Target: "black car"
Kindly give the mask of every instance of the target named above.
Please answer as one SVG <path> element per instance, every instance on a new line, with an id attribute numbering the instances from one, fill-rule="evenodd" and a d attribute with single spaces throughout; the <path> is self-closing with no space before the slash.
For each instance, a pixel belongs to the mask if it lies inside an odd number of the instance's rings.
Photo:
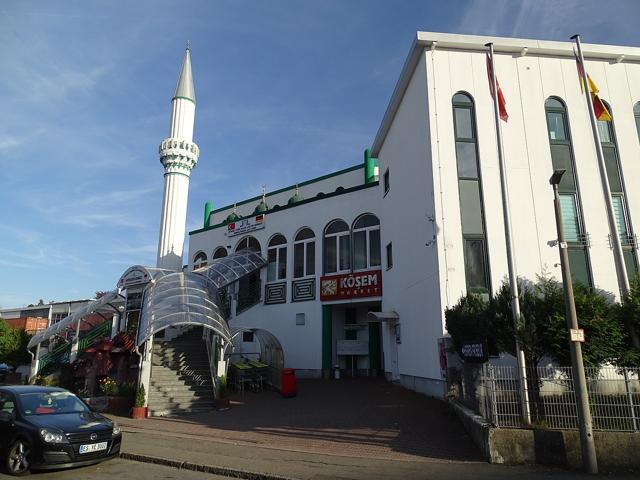
<path id="1" fill-rule="evenodd" d="M 109 419 L 97 413 L 92 412 L 88 406 L 72 393 L 61 388 L 34 386 L 0 386 L 0 450 L 6 470 L 12 475 L 22 475 L 28 473 L 30 469 L 50 469 L 93 464 L 118 456 L 120 450 L 122 435 L 118 426 Z"/>

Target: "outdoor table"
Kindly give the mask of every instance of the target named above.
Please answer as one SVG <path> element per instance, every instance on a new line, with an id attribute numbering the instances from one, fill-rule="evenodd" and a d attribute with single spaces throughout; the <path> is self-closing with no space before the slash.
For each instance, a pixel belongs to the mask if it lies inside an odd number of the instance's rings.
<path id="1" fill-rule="evenodd" d="M 258 388 L 261 392 L 263 389 L 263 385 L 266 378 L 268 369 L 268 365 L 264 363 L 257 361 L 249 361 L 248 363 L 254 368 L 253 372 L 254 382 L 254 387 L 257 392 Z"/>
<path id="2" fill-rule="evenodd" d="M 243 395 L 244 391 L 244 383 L 251 383 L 253 380 L 253 373 L 254 367 L 247 363 L 243 362 L 239 362 L 231 364 L 232 368 L 233 366 L 236 390 L 239 390 Z"/>

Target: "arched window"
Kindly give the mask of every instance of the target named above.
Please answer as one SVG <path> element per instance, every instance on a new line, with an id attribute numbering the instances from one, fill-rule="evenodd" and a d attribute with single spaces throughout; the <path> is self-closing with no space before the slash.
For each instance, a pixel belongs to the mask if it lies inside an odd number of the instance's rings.
<path id="1" fill-rule="evenodd" d="M 346 222 L 339 220 L 334 220 L 326 227 L 324 235 L 324 273 L 333 273 L 347 271 L 350 269 L 350 236 L 349 227 Z"/>
<path id="2" fill-rule="evenodd" d="M 228 254 L 227 250 L 224 246 L 220 246 L 215 249 L 213 256 L 213 259 L 223 258 L 227 256 Z"/>
<path id="3" fill-rule="evenodd" d="M 381 262 L 380 231 L 380 223 L 377 217 L 371 214 L 366 214 L 361 216 L 354 222 L 353 229 L 353 250 L 354 254 L 353 259 L 354 264 L 353 266 L 354 270 L 366 269 L 380 266 Z"/>
<path id="4" fill-rule="evenodd" d="M 640 102 L 637 102 L 634 107 L 634 115 L 636 127 L 639 139 L 640 141 Z"/>
<path id="5" fill-rule="evenodd" d="M 484 220 L 484 206 L 481 182 L 480 164 L 478 156 L 475 115 L 473 99 L 467 94 L 460 92 L 454 95 L 452 101 L 459 195 L 462 230 L 466 285 L 468 292 L 486 294 L 490 293 L 489 267 Z"/>
<path id="6" fill-rule="evenodd" d="M 568 253 L 573 280 L 580 282 L 587 286 L 592 286 L 592 280 L 585 231 L 577 179 L 575 173 L 575 164 L 567 112 L 565 105 L 559 98 L 551 97 L 545 101 L 545 109 L 553 168 L 555 170 L 562 169 L 566 170 L 558 187 L 563 220 L 563 225 L 568 248 Z"/>
<path id="7" fill-rule="evenodd" d="M 235 251 L 238 252 L 242 250 L 247 249 L 254 251 L 261 254 L 261 248 L 260 244 L 256 238 L 251 236 L 247 236 L 240 240 L 236 247 Z"/>
<path id="8" fill-rule="evenodd" d="M 305 227 L 296 234 L 294 241 L 294 278 L 298 278 L 315 275 L 315 233 L 310 229 Z"/>
<path id="9" fill-rule="evenodd" d="M 638 273 L 638 263 L 634 245 L 634 237 L 627 204 L 623 173 L 621 169 L 613 120 L 609 121 L 598 121 L 598 129 L 611 193 L 615 219 L 619 237 L 622 246 L 627 274 L 630 279 Z M 609 104 L 603 102 L 612 117 L 613 113 Z"/>
<path id="10" fill-rule="evenodd" d="M 267 281 L 274 281 L 286 279 L 286 273 L 287 269 L 286 265 L 287 255 L 287 251 L 286 240 L 284 236 L 280 234 L 275 234 L 269 242 L 268 247 Z"/>
<path id="11" fill-rule="evenodd" d="M 193 269 L 195 270 L 199 268 L 201 268 L 207 265 L 207 254 L 201 251 L 197 253 L 196 254 L 193 261 Z"/>

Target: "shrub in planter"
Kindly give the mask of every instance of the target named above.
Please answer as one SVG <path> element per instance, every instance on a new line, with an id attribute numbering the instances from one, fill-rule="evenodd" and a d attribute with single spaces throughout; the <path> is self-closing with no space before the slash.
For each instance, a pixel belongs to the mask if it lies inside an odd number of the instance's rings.
<path id="1" fill-rule="evenodd" d="M 146 394 L 145 392 L 144 385 L 141 384 L 138 389 L 136 395 L 134 407 L 132 409 L 132 419 L 141 419 L 146 418 L 147 411 L 147 407 L 145 407 Z"/>
<path id="2" fill-rule="evenodd" d="M 215 406 L 217 410 L 226 410 L 230 408 L 230 401 L 227 395 L 228 395 L 227 380 L 226 376 L 223 375 L 218 378 L 215 402 Z"/>
<path id="3" fill-rule="evenodd" d="M 110 377 L 105 377 L 99 381 L 99 388 L 102 394 L 106 396 L 115 396 L 118 391 L 118 387 L 116 382 Z"/>

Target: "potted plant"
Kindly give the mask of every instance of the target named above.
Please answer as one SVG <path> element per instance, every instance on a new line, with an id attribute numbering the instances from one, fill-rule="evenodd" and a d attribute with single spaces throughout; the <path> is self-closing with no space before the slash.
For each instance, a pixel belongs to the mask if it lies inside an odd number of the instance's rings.
<path id="1" fill-rule="evenodd" d="M 217 410 L 222 411 L 230 409 L 230 401 L 228 397 L 227 379 L 225 375 L 223 375 L 218 378 L 218 381 L 216 387 L 216 391 L 215 406 Z"/>
<path id="2" fill-rule="evenodd" d="M 125 382 L 120 385 L 117 390 L 117 394 L 114 396 L 109 396 L 109 412 L 118 415 L 128 415 L 129 412 L 133 404 L 136 391 L 134 384 Z"/>
<path id="3" fill-rule="evenodd" d="M 132 409 L 132 419 L 142 419 L 146 418 L 147 412 L 147 408 L 145 405 L 146 395 L 144 385 L 141 384 L 138 389 L 136 395 L 134 407 Z"/>

